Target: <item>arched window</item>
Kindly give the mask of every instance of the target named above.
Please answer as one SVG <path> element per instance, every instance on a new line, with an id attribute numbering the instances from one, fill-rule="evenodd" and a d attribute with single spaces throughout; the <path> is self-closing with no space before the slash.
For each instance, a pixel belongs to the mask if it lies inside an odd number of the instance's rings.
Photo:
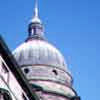
<path id="1" fill-rule="evenodd" d="M 9 91 L 6 90 L 2 88 L 0 88 L 0 100 L 12 100 L 11 96 L 9 92 Z"/>

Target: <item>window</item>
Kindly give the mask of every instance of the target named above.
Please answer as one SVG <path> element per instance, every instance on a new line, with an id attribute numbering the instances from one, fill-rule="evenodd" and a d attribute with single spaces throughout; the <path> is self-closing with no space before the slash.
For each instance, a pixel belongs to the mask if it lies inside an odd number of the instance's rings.
<path id="1" fill-rule="evenodd" d="M 24 69 L 25 74 L 28 74 L 29 73 L 29 69 L 27 68 Z"/>
<path id="2" fill-rule="evenodd" d="M 52 72 L 56 75 L 58 75 L 58 72 L 54 69 Z"/>
<path id="3" fill-rule="evenodd" d="M 10 91 L 8 91 L 4 89 L 0 88 L 0 100 L 12 100 L 11 96 L 9 92 Z"/>

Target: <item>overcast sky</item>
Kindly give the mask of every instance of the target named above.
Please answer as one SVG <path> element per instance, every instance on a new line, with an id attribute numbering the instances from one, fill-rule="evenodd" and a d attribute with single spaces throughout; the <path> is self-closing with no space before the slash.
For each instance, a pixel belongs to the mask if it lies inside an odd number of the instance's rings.
<path id="1" fill-rule="evenodd" d="M 76 91 L 78 92 L 79 96 L 81 96 L 82 100 L 100 100 L 100 0 L 39 0 L 39 6 L 40 16 L 44 25 L 45 29 L 45 36 L 48 40 L 48 41 L 54 45 L 61 51 L 65 58 L 67 63 L 69 64 L 69 68 L 71 72 L 74 79 L 74 85 L 73 85 Z M 4 38 L 7 44 L 12 51 L 18 46 L 22 43 L 24 42 L 27 37 L 28 33 L 27 30 L 29 22 L 33 15 L 34 1 L 35 0 L 1 0 L 0 3 L 0 33 Z"/>

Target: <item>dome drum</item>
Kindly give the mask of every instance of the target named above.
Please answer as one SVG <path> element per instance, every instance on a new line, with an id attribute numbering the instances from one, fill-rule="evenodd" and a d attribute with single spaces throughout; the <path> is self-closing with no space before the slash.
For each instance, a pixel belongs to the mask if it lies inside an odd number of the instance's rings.
<path id="1" fill-rule="evenodd" d="M 29 82 L 31 85 L 33 89 L 33 91 L 39 91 L 40 88 L 42 94 L 43 92 L 44 96 L 46 93 L 48 97 L 51 93 L 51 95 L 56 95 L 57 97 L 57 95 L 62 97 L 63 99 L 63 97 L 70 98 L 75 97 L 77 94 L 71 87 L 60 84 L 54 82 L 48 81 L 42 81 L 38 80 L 40 81 L 29 81 Z M 34 90 L 34 86 L 38 87 L 37 88 L 37 90 Z M 44 97 L 43 94 L 42 96 Z M 59 99 L 54 99 L 57 100 Z"/>
<path id="2" fill-rule="evenodd" d="M 33 66 L 24 66 L 23 65 L 22 70 L 26 76 L 28 80 L 47 80 L 56 82 L 67 85 L 71 86 L 72 84 L 72 77 L 66 72 L 57 68 L 55 68 L 50 66 L 36 65 L 38 66 L 35 65 Z"/>

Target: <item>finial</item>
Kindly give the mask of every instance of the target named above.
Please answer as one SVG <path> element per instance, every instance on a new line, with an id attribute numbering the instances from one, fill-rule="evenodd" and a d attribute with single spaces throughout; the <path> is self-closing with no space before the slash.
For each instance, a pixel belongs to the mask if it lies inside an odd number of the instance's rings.
<path id="1" fill-rule="evenodd" d="M 39 17 L 38 12 L 38 2 L 39 1 L 35 0 L 35 4 L 34 15 L 35 17 Z"/>
<path id="2" fill-rule="evenodd" d="M 34 16 L 31 21 L 34 23 L 36 22 L 41 23 L 41 21 L 39 17 L 39 13 L 38 6 L 38 0 L 35 0 L 35 5 L 34 12 Z"/>
<path id="3" fill-rule="evenodd" d="M 44 28 L 42 23 L 39 17 L 39 13 L 38 10 L 39 12 L 38 7 L 38 0 L 35 0 L 35 5 L 34 12 L 34 16 L 30 22 L 28 29 L 29 34 L 28 39 L 28 40 L 33 39 L 44 39 Z"/>

